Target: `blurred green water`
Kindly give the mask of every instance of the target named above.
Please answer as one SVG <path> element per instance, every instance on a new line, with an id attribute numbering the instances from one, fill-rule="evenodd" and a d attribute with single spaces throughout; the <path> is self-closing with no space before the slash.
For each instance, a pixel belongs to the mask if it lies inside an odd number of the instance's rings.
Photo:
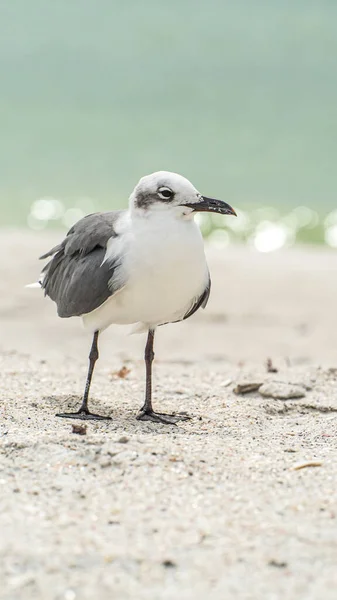
<path id="1" fill-rule="evenodd" d="M 0 184 L 1 224 L 25 224 L 32 202 L 41 196 L 59 197 L 66 206 L 74 206 L 83 196 L 92 198 L 96 209 L 106 209 L 124 205 L 133 186 L 141 175 L 160 169 L 177 171 L 188 177 L 203 193 L 220 197 L 239 207 L 273 205 L 285 211 L 298 205 L 308 205 L 322 214 L 336 207 L 337 185 L 336 171 L 337 141 L 337 3 L 333 0 L 270 0 L 202 1 L 188 0 L 161 2 L 154 0 L 58 0 L 54 2 L 42 0 L 2 0 L 0 4 L 1 139 L 0 144 Z"/>

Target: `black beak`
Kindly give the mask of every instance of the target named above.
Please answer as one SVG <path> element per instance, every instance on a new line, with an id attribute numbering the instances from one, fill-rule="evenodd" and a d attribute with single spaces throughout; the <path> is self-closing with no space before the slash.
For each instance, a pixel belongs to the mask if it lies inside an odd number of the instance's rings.
<path id="1" fill-rule="evenodd" d="M 221 214 L 225 214 L 237 216 L 235 211 L 230 205 L 223 201 L 215 199 L 202 196 L 202 199 L 198 202 L 184 205 L 193 209 L 194 212 L 209 212 Z"/>

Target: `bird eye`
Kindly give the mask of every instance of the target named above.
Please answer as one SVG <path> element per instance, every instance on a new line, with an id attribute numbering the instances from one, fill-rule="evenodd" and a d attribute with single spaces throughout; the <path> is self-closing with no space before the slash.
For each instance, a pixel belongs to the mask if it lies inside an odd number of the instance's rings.
<path id="1" fill-rule="evenodd" d="M 173 192 L 170 188 L 164 187 L 162 187 L 158 189 L 158 194 L 162 199 L 167 200 L 172 198 L 173 196 Z"/>

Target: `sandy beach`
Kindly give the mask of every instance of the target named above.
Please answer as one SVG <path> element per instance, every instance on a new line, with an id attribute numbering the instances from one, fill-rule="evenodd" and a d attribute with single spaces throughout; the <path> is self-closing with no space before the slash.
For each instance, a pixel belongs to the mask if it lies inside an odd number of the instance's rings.
<path id="1" fill-rule="evenodd" d="M 41 291 L 23 287 L 37 279 L 41 265 L 36 258 L 60 239 L 61 233 L 8 230 L 0 232 L 0 452 L 0 598 L 8 600 L 112 600 L 219 600 L 230 599 L 335 600 L 337 581 L 337 252 L 323 248 L 295 248 L 264 256 L 246 247 L 207 248 L 212 280 L 212 293 L 208 307 L 185 322 L 158 329 L 154 375 L 154 405 L 164 411 L 187 411 L 192 420 L 173 427 L 135 420 L 144 392 L 143 335 L 128 336 L 128 328 L 112 327 L 101 336 L 100 353 L 92 387 L 93 408 L 113 418 L 106 422 L 87 422 L 85 434 L 73 433 L 73 421 L 55 418 L 55 412 L 77 405 L 83 390 L 91 341 L 78 319 L 58 319 L 55 306 Z M 254 391 L 243 393 L 248 385 Z"/>

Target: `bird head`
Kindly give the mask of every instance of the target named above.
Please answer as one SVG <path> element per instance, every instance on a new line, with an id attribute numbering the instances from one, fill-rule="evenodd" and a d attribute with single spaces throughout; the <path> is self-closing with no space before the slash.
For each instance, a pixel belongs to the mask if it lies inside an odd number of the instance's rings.
<path id="1" fill-rule="evenodd" d="M 159 171 L 146 176 L 142 177 L 136 186 L 130 197 L 130 209 L 147 214 L 153 211 L 159 212 L 168 211 L 173 212 L 177 217 L 186 218 L 192 218 L 194 213 L 199 212 L 208 212 L 227 215 L 236 215 L 235 211 L 230 205 L 223 201 L 210 198 L 199 193 L 189 180 L 178 174 L 164 171 Z"/>

